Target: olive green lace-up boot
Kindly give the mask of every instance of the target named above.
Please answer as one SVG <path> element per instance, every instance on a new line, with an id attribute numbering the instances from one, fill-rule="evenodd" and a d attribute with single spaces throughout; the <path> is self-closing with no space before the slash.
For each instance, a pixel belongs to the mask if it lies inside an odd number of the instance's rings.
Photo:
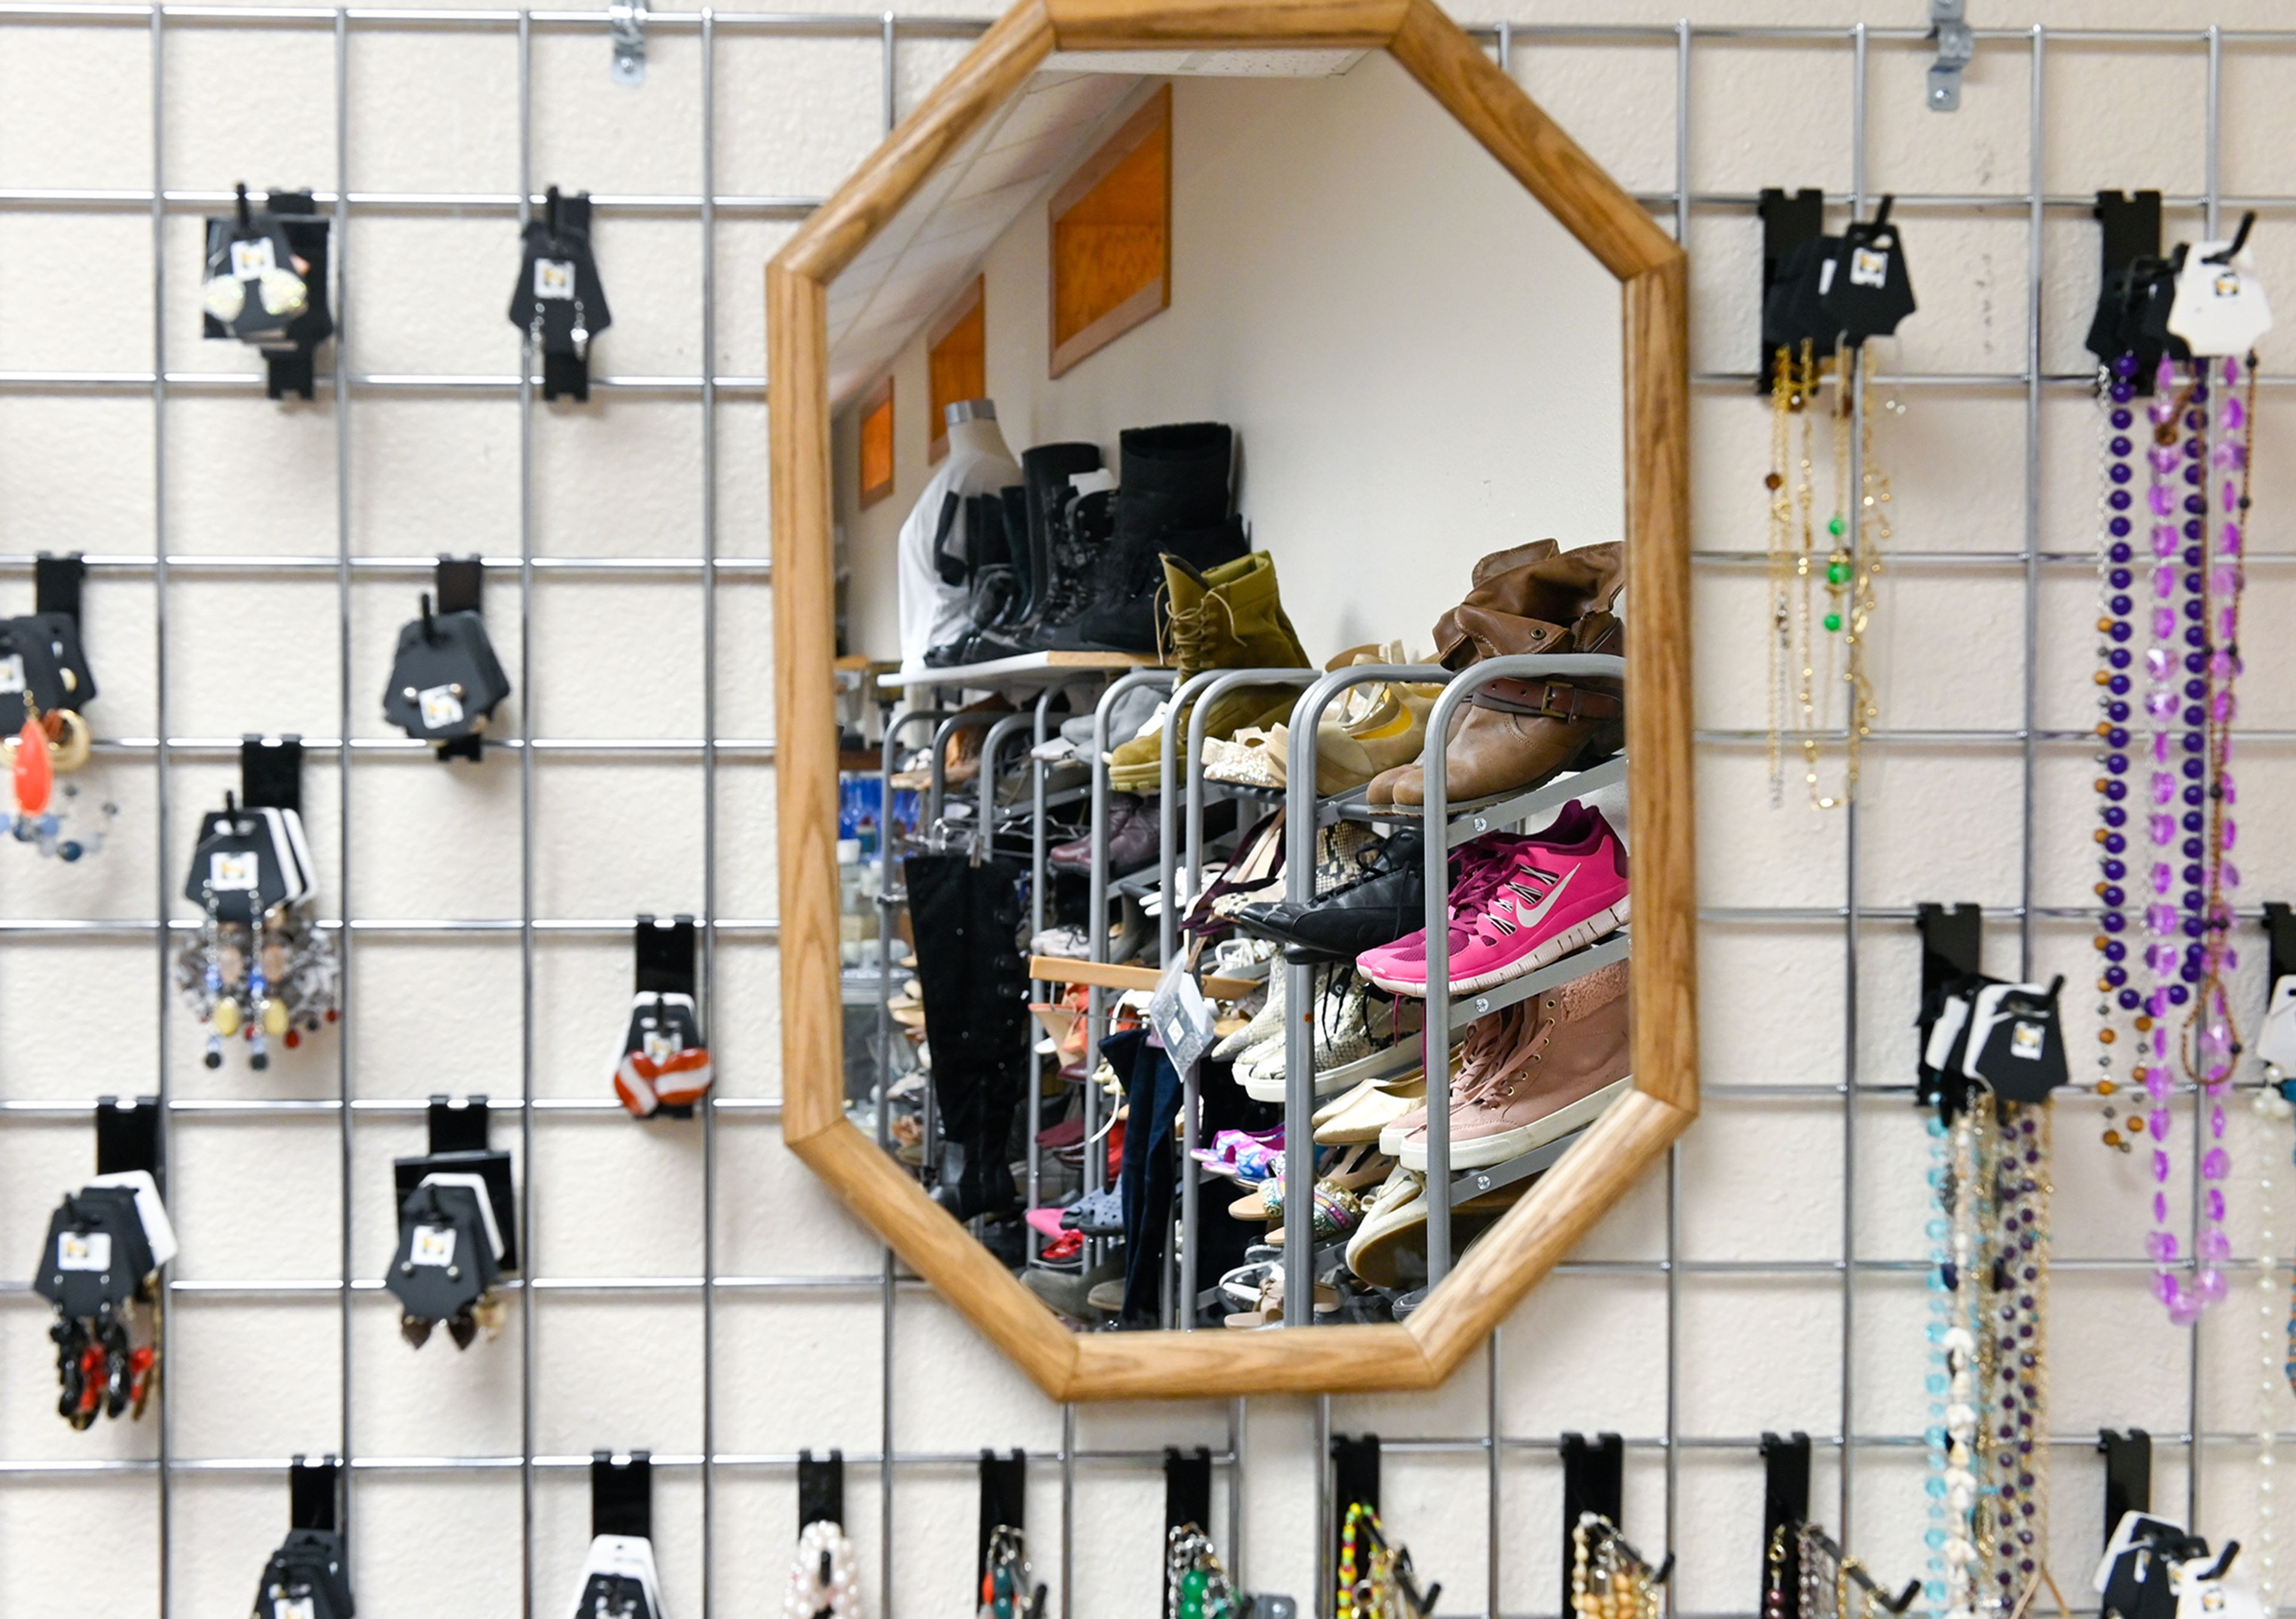
<path id="1" fill-rule="evenodd" d="M 1279 599 L 1275 563 L 1268 552 L 1259 552 L 1202 572 L 1178 556 L 1162 558 L 1165 579 L 1162 639 L 1168 659 L 1177 667 L 1176 686 L 1210 669 L 1265 667 L 1303 668 L 1313 666 Z M 1212 704 L 1206 719 L 1205 738 L 1229 738 L 1242 727 L 1270 725 L 1288 719 L 1298 688 L 1253 684 L 1226 691 Z M 1110 754 L 1110 786 L 1119 792 L 1154 793 L 1160 788 L 1160 729 L 1144 732 Z M 1168 715 L 1166 723 L 1185 728 L 1188 715 Z M 1185 744 L 1185 729 L 1175 734 Z"/>

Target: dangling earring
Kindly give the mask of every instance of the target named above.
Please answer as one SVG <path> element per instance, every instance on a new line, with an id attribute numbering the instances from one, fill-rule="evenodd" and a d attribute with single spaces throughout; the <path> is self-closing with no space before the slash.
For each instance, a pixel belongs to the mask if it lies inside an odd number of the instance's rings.
<path id="1" fill-rule="evenodd" d="M 263 965 L 263 937 L 268 916 L 258 910 L 255 896 L 250 896 L 250 932 L 244 982 L 249 1035 L 251 1044 L 250 1067 L 259 1072 L 268 1067 L 269 982 Z"/>
<path id="2" fill-rule="evenodd" d="M 236 1009 L 226 993 L 221 968 L 221 924 L 217 897 L 211 887 L 208 894 L 202 935 L 205 956 L 203 985 L 208 1002 L 207 1021 L 209 1026 L 203 1062 L 209 1069 L 217 1069 L 222 1066 L 222 1039 L 237 1026 Z"/>

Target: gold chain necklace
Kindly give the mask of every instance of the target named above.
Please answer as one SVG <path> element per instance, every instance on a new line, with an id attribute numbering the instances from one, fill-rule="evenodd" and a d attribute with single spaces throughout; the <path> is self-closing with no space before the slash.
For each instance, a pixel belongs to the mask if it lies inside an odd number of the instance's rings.
<path id="1" fill-rule="evenodd" d="M 1866 660 L 1878 578 L 1884 569 L 1883 548 L 1894 538 L 1889 515 L 1892 489 L 1875 456 L 1871 413 L 1866 407 L 1866 372 L 1854 348 L 1836 358 L 1820 361 L 1807 340 L 1797 350 L 1781 348 L 1774 362 L 1771 467 L 1764 480 L 1770 497 L 1767 586 L 1769 619 L 1768 766 L 1773 806 L 1783 801 L 1784 738 L 1788 710 L 1795 713 L 1805 786 L 1812 809 L 1840 808 L 1854 801 L 1861 772 L 1862 747 L 1879 715 Z M 1829 373 L 1838 380 L 1831 426 L 1837 508 L 1826 525 L 1829 545 L 1820 557 L 1814 520 L 1813 408 Z M 1845 692 L 1843 782 L 1837 793 L 1820 789 L 1821 733 L 1837 686 Z M 1859 448 L 1854 519 L 1840 509 L 1851 486 L 1850 446 L 1854 431 Z M 1798 481 L 1787 492 L 1788 460 L 1798 459 Z M 1825 611 L 1818 613 L 1815 593 L 1821 583 L 1827 593 Z M 1792 419 L 1801 417 L 1797 458 Z"/>

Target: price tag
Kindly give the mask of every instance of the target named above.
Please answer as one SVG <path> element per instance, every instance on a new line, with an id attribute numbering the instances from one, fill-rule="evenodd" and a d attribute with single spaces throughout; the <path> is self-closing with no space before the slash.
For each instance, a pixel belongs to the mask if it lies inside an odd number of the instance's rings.
<path id="1" fill-rule="evenodd" d="M 272 1601 L 273 1619 L 316 1619 L 315 1599 L 312 1595 L 307 1594 L 297 1597 L 277 1597 Z"/>
<path id="2" fill-rule="evenodd" d="M 464 707 L 449 685 L 441 685 L 422 690 L 417 694 L 420 709 L 425 728 L 439 730 L 461 723 L 464 717 Z"/>
<path id="3" fill-rule="evenodd" d="M 415 1265 L 445 1268 L 453 1263 L 456 1248 L 457 1233 L 454 1227 L 423 1224 L 415 1226 L 410 1247 L 409 1260 Z"/>
<path id="4" fill-rule="evenodd" d="M 2244 355 L 2273 325 L 2264 287 L 2244 252 L 2234 252 L 2231 241 L 2203 241 L 2191 249 L 2177 280 L 2168 323 L 2170 331 L 2185 340 L 2195 355 L 2206 357 Z M 2225 262 L 2210 262 L 2216 256 L 2229 254 Z"/>
<path id="5" fill-rule="evenodd" d="M 0 658 L 0 694 L 19 694 L 26 689 L 26 679 L 22 656 L 18 653 L 11 653 Z"/>
<path id="6" fill-rule="evenodd" d="M 570 300 L 575 297 L 576 279 L 576 261 L 538 258 L 534 261 L 533 295 L 538 299 Z"/>
<path id="7" fill-rule="evenodd" d="M 1183 964 L 1176 962 L 1160 981 L 1147 1007 L 1150 1024 L 1177 1070 L 1184 1072 L 1198 1061 L 1213 1040 L 1215 1017 L 1198 984 Z"/>
<path id="8" fill-rule="evenodd" d="M 62 1271 L 99 1272 L 109 1270 L 111 1260 L 111 1235 L 101 1231 L 83 1233 L 66 1231 L 60 1234 L 57 1246 L 57 1266 Z"/>
<path id="9" fill-rule="evenodd" d="M 218 852 L 210 854 L 208 887 L 216 892 L 252 892 L 259 886 L 260 856 L 255 852 Z"/>
<path id="10" fill-rule="evenodd" d="M 273 243 L 268 236 L 234 240 L 230 244 L 229 252 L 233 275 L 242 280 L 252 280 L 277 268 Z"/>

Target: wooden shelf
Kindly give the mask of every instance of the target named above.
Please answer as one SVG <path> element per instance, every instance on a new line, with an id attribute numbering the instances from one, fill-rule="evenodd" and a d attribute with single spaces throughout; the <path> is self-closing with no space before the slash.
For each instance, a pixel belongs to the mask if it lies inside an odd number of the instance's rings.
<path id="1" fill-rule="evenodd" d="M 1029 977 L 1039 982 L 1086 985 L 1128 991 L 1154 991 L 1164 977 L 1162 969 L 1121 964 L 1096 963 L 1063 957 L 1033 956 L 1029 958 Z M 1234 1001 L 1265 987 L 1264 982 L 1210 975 L 1200 981 L 1204 993 L 1212 999 Z"/>

